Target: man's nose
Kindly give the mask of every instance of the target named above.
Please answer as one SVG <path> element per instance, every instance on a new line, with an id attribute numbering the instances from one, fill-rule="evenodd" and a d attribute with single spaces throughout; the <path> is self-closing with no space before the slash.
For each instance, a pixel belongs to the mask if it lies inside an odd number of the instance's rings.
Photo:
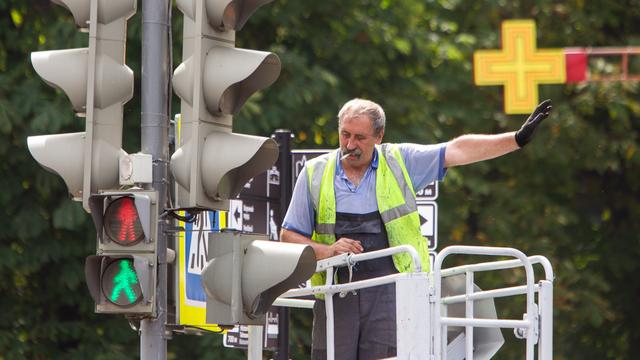
<path id="1" fill-rule="evenodd" d="M 356 144 L 355 146 L 355 141 L 352 140 L 354 139 L 349 139 L 347 143 L 347 149 L 349 150 L 353 150 L 357 148 Z"/>

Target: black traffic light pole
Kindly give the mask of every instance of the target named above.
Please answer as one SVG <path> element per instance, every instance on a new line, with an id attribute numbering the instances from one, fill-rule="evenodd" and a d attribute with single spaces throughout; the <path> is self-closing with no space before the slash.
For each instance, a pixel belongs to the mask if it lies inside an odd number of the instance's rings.
<path id="1" fill-rule="evenodd" d="M 292 196 L 293 182 L 292 159 L 291 150 L 291 143 L 292 133 L 288 130 L 276 130 L 275 135 L 271 136 L 277 141 L 279 149 L 280 173 L 280 213 L 281 215 L 280 222 L 281 225 L 288 208 Z M 290 310 L 288 307 L 279 307 L 279 323 L 278 350 L 273 353 L 273 360 L 289 360 L 289 332 Z"/>
<path id="2" fill-rule="evenodd" d="M 153 176 L 152 189 L 158 191 L 158 201 L 157 208 L 159 213 L 163 213 L 167 203 L 167 188 L 168 180 L 170 105 L 172 63 L 170 55 L 171 29 L 171 10 L 172 2 L 168 0 L 142 0 L 142 36 L 141 131 L 141 153 L 152 155 L 153 163 Z M 158 260 L 157 273 L 157 289 L 155 298 L 158 317 L 154 319 L 143 319 L 140 325 L 140 359 L 167 359 L 167 339 L 171 338 L 171 330 L 166 326 L 167 320 L 167 237 L 163 230 L 165 222 L 160 221 L 156 239 Z"/>

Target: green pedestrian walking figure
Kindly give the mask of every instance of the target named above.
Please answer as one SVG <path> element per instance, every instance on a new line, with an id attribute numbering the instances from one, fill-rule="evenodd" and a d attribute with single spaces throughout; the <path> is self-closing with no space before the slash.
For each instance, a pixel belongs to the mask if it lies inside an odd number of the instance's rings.
<path id="1" fill-rule="evenodd" d="M 116 302 L 118 299 L 121 292 L 123 291 L 128 298 L 130 302 L 134 302 L 136 298 L 134 291 L 131 285 L 138 283 L 137 275 L 131 267 L 130 261 L 121 261 L 120 264 L 121 269 L 119 273 L 114 278 L 114 282 L 116 285 L 113 290 L 111 297 L 111 301 Z"/>

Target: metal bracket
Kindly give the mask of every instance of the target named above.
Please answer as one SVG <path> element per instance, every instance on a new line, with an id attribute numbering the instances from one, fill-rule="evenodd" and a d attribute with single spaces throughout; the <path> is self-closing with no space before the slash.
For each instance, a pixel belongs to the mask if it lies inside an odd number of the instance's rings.
<path id="1" fill-rule="evenodd" d="M 435 293 L 435 288 L 434 286 L 430 286 L 429 289 L 429 303 L 434 303 L 436 302 Z"/>
<path id="2" fill-rule="evenodd" d="M 163 233 L 177 233 L 186 232 L 186 230 L 184 227 L 178 226 L 170 226 L 164 229 L 163 228 Z"/>

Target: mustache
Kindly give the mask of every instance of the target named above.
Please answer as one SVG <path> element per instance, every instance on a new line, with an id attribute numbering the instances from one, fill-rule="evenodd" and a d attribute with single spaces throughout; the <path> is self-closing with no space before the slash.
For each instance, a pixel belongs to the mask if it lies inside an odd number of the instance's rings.
<path id="1" fill-rule="evenodd" d="M 350 150 L 345 147 L 344 146 L 341 150 L 342 158 L 352 155 L 356 156 L 361 157 L 362 153 L 362 151 L 360 148 L 356 148 L 352 150 Z"/>

